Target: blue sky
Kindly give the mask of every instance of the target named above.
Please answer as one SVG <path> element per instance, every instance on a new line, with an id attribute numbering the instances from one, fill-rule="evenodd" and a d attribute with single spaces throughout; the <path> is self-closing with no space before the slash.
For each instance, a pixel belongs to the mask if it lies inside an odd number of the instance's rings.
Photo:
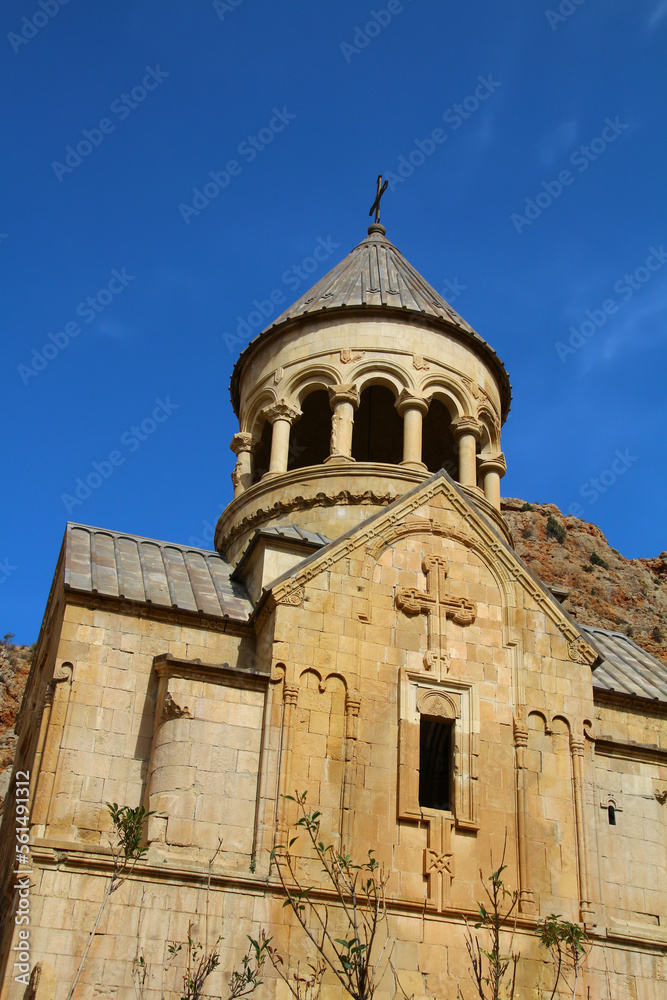
<path id="1" fill-rule="evenodd" d="M 508 464 L 503 493 L 570 509 L 601 526 L 611 543 L 629 558 L 667 549 L 664 518 L 667 225 L 664 190 L 667 5 L 666 0 L 537 1 L 343 0 L 113 1 L 6 0 L 0 19 L 4 195 L 0 218 L 3 331 L 4 478 L 0 564 L 2 628 L 28 644 L 36 638 L 67 519 L 178 542 L 209 545 L 212 525 L 231 496 L 229 439 L 236 428 L 227 391 L 232 365 L 244 342 L 236 329 L 257 331 L 254 300 L 270 310 L 272 292 L 294 300 L 364 237 L 378 172 L 392 177 L 382 213 L 388 237 L 499 353 L 510 373 L 515 397 L 502 439 Z M 62 499 L 98 467 L 101 484 L 78 505 Z M 331 255 L 306 279 L 302 266 L 320 239 Z M 193 202 L 196 188 L 216 195 Z"/>

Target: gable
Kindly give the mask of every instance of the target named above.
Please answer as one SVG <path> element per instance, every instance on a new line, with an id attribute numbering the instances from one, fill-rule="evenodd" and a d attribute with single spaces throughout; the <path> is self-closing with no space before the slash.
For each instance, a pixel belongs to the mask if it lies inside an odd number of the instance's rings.
<path id="1" fill-rule="evenodd" d="M 521 594 L 553 623 L 566 641 L 568 659 L 593 667 L 600 659 L 599 652 L 590 636 L 584 636 L 576 623 L 542 582 L 538 580 L 526 565 L 445 471 L 440 469 L 434 476 L 313 555 L 291 571 L 276 580 L 256 610 L 259 614 L 267 604 L 296 603 L 305 585 L 343 560 L 354 559 L 360 563 L 360 595 L 368 610 L 358 612 L 360 618 L 368 620 L 371 597 L 370 583 L 373 567 L 384 550 L 400 538 L 425 533 L 459 542 L 480 558 L 495 580 L 502 595 L 504 643 L 514 643 L 518 607 L 526 602 L 516 596 Z"/>

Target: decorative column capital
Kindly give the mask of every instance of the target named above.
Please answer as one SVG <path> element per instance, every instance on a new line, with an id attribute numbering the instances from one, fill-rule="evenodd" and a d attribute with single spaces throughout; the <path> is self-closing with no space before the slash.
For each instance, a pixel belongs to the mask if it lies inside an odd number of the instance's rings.
<path id="1" fill-rule="evenodd" d="M 481 422 L 470 416 L 462 416 L 451 421 L 451 428 L 456 441 L 465 435 L 473 435 L 477 441 L 481 440 L 483 428 Z"/>
<path id="2" fill-rule="evenodd" d="M 291 426 L 302 414 L 301 410 L 296 407 L 291 405 L 284 399 L 280 399 L 266 407 L 261 411 L 262 415 L 272 424 L 279 420 L 287 420 Z"/>
<path id="3" fill-rule="evenodd" d="M 527 748 L 528 744 L 528 735 L 529 737 L 528 729 L 521 723 L 514 720 L 513 724 L 514 742 L 516 748 Z"/>
<path id="4" fill-rule="evenodd" d="M 355 409 L 359 406 L 360 398 L 359 393 L 354 383 L 348 383 L 344 384 L 336 384 L 328 387 L 328 391 L 331 408 L 334 409 L 337 403 L 344 402 L 350 403 Z"/>
<path id="5" fill-rule="evenodd" d="M 570 744 L 571 752 L 573 757 L 584 757 L 585 751 L 585 739 L 571 735 L 570 740 Z"/>
<path id="6" fill-rule="evenodd" d="M 283 697 L 285 705 L 296 706 L 298 698 L 299 689 L 297 685 L 284 684 Z"/>
<path id="7" fill-rule="evenodd" d="M 249 432 L 237 432 L 232 438 L 229 446 L 233 453 L 238 456 L 244 452 L 251 452 L 256 449 L 258 442 Z"/>
<path id="8" fill-rule="evenodd" d="M 506 474 L 507 467 L 504 453 L 500 453 L 496 456 L 492 457 L 485 457 L 480 460 L 478 468 L 482 475 L 491 472 L 496 472 L 501 478 Z"/>
<path id="9" fill-rule="evenodd" d="M 401 392 L 395 404 L 397 411 L 402 418 L 406 411 L 411 409 L 418 410 L 424 416 L 428 411 L 429 405 L 429 401 L 422 397 L 414 396 L 408 389 L 404 388 Z"/>

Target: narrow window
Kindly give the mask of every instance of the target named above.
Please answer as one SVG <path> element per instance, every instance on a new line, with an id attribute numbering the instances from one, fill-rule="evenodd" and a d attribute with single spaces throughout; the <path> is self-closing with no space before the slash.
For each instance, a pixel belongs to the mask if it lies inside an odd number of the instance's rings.
<path id="1" fill-rule="evenodd" d="M 450 811 L 452 803 L 452 738 L 453 723 L 449 720 L 435 719 L 422 716 L 420 720 L 420 759 L 419 782 L 419 803 L 421 807 Z"/>
<path id="2" fill-rule="evenodd" d="M 608 819 L 609 825 L 616 825 L 616 811 L 614 805 L 608 805 Z"/>

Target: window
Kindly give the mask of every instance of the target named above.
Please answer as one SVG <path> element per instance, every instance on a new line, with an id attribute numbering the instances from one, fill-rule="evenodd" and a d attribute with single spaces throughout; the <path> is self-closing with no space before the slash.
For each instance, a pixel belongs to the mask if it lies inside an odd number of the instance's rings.
<path id="1" fill-rule="evenodd" d="M 609 825 L 616 825 L 616 811 L 614 805 L 608 805 L 608 819 Z"/>
<path id="2" fill-rule="evenodd" d="M 420 717 L 419 792 L 419 807 L 450 811 L 452 808 L 452 721 L 439 718 Z"/>

